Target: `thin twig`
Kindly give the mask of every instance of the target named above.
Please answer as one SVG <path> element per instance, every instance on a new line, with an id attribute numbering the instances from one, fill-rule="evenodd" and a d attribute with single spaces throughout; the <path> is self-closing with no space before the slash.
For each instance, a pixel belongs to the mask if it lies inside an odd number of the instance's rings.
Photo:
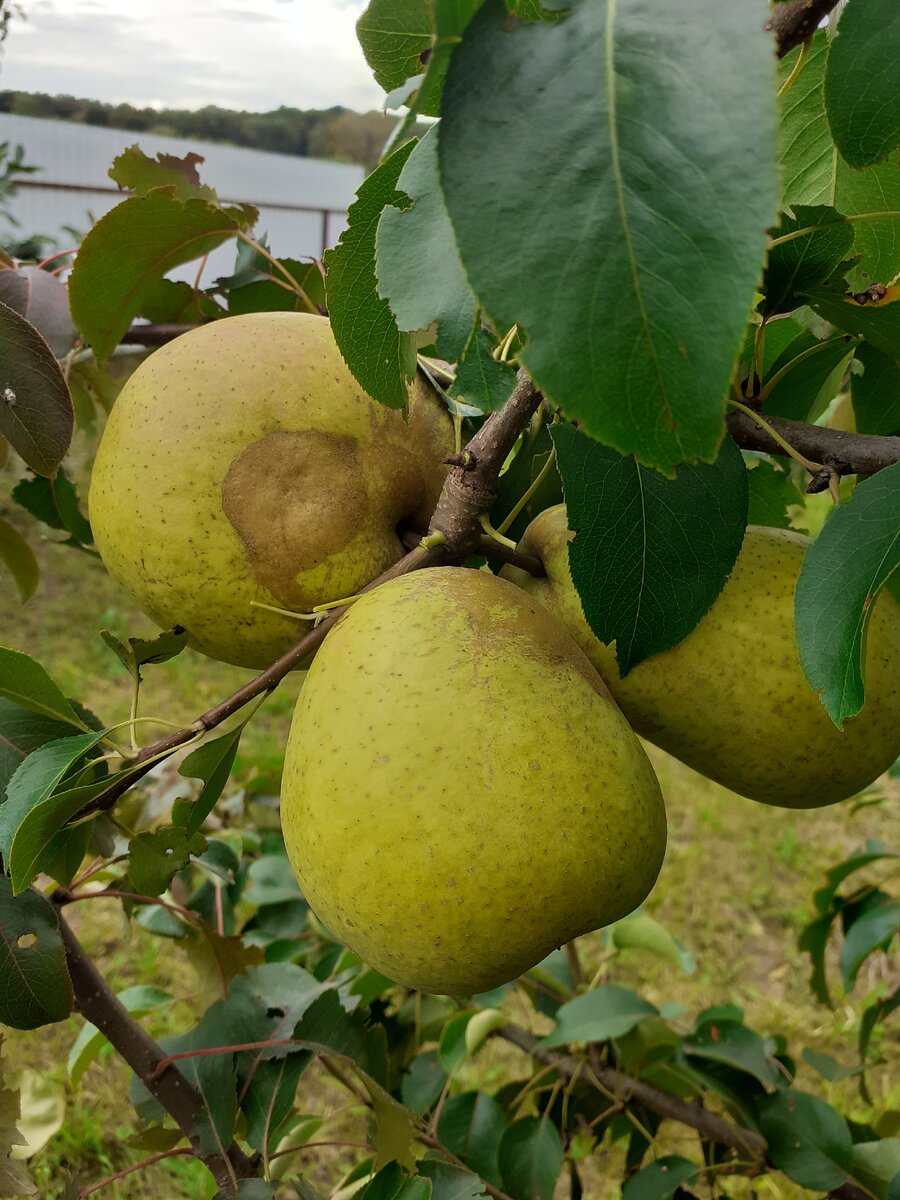
<path id="1" fill-rule="evenodd" d="M 123 1179 L 129 1175 L 137 1172 L 164 1160 L 175 1157 L 194 1154 L 190 1147 L 180 1147 L 159 1153 L 124 1169 L 79 1192 L 76 1200 L 82 1200 L 106 1187 Z"/>

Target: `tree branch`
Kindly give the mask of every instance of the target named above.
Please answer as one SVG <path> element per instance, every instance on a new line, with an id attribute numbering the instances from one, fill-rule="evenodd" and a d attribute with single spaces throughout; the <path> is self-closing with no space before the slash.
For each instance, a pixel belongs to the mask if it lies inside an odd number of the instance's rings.
<path id="1" fill-rule="evenodd" d="M 775 35 L 777 58 L 782 59 L 794 48 L 814 35 L 822 20 L 838 5 L 839 0 L 785 0 L 775 5 L 773 13 L 764 27 Z"/>
<path id="2" fill-rule="evenodd" d="M 853 474 L 870 475 L 900 461 L 900 437 L 853 433 L 842 430 L 821 427 L 783 418 L 766 416 L 767 422 L 795 449 L 808 458 L 834 467 L 842 475 Z M 740 448 L 784 456 L 785 450 L 770 438 L 766 432 L 749 417 L 741 412 L 731 412 L 726 417 L 727 431 Z"/>
<path id="3" fill-rule="evenodd" d="M 513 446 L 543 398 L 524 370 L 520 372 L 516 388 L 503 408 L 490 416 L 467 445 L 467 466 L 451 468 L 427 536 L 417 547 L 360 591 L 365 592 L 416 569 L 462 561 L 477 548 L 482 531 L 478 516 L 489 509 L 495 496 L 500 471 Z M 164 756 L 197 736 L 218 726 L 253 699 L 273 689 L 292 670 L 317 649 L 347 607 L 332 609 L 324 619 L 267 669 L 190 724 L 143 748 L 129 763 L 126 772 L 92 800 L 77 816 L 107 810 Z"/>
<path id="4" fill-rule="evenodd" d="M 623 1104 L 633 1102 L 665 1119 L 673 1120 L 694 1129 L 704 1138 L 729 1148 L 758 1162 L 760 1170 L 777 1169 L 767 1158 L 765 1139 L 757 1132 L 734 1124 L 718 1114 L 707 1109 L 699 1100 L 687 1101 L 644 1083 L 614 1068 L 597 1065 L 590 1069 L 603 1089 Z M 503 1025 L 493 1034 L 516 1046 L 537 1061 L 553 1067 L 560 1076 L 568 1081 L 583 1073 L 584 1065 L 575 1058 L 536 1048 L 537 1038 L 515 1025 Z M 849 1181 L 828 1193 L 837 1200 L 871 1200 L 870 1194 L 854 1183 Z"/>
<path id="5" fill-rule="evenodd" d="M 191 1143 L 194 1152 L 208 1167 L 220 1188 L 233 1186 L 235 1181 L 258 1176 L 258 1156 L 248 1157 L 235 1143 L 224 1153 L 204 1155 L 199 1152 L 196 1125 L 205 1108 L 202 1098 L 173 1065 L 155 1074 L 165 1057 L 161 1048 L 143 1029 L 111 990 L 58 909 L 57 914 L 76 1006 L 79 1012 L 105 1036 L 150 1092 L 173 1118 Z"/>

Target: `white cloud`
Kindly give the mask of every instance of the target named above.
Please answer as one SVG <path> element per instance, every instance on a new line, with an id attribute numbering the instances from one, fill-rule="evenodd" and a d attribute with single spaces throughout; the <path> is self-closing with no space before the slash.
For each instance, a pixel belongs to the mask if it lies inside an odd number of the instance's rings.
<path id="1" fill-rule="evenodd" d="M 303 108 L 343 105 L 363 110 L 380 106 L 383 94 L 372 79 L 355 37 L 355 22 L 365 5 L 363 0 L 246 0 L 239 5 L 208 0 L 33 0 L 27 9 L 28 20 L 13 22 L 0 66 L 0 88 L 66 93 L 108 101 L 193 108 L 208 104 L 264 110 L 284 105 Z"/>

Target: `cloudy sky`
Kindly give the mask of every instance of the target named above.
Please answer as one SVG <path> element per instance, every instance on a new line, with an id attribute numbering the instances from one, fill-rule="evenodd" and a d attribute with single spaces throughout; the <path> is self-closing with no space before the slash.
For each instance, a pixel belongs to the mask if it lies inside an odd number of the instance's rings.
<path id="1" fill-rule="evenodd" d="M 13 20 L 0 65 L 0 88 L 63 93 L 113 102 L 128 101 L 134 104 L 194 108 L 209 104 L 252 110 L 269 110 L 282 104 L 304 108 L 341 104 L 361 110 L 380 107 L 384 94 L 373 81 L 355 39 L 354 25 L 366 0 L 167 0 L 20 0 L 27 20 Z"/>

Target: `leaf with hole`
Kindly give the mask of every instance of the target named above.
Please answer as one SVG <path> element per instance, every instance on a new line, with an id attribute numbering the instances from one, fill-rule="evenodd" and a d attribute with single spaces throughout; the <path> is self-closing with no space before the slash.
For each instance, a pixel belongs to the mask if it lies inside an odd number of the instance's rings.
<path id="1" fill-rule="evenodd" d="M 11 884 L 4 876 L 0 876 L 0 979 L 7 981 L 0 989 L 0 1022 L 17 1029 L 28 1030 L 65 1019 L 72 1010 L 72 989 L 56 913 L 49 901 L 34 891 L 27 891 L 17 896 L 13 894 Z"/>
<path id="2" fill-rule="evenodd" d="M 69 447 L 74 427 L 74 409 L 65 377 L 50 348 L 35 328 L 9 306 L 0 301 L 0 434 L 33 470 L 42 475 L 53 477 Z"/>

